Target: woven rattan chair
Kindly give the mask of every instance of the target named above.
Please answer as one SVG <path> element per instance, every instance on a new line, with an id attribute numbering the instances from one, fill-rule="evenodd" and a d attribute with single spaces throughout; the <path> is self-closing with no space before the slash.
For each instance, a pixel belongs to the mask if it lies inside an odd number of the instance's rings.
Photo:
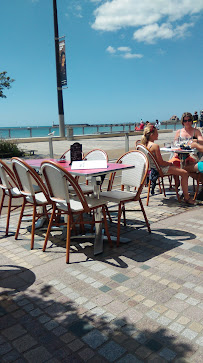
<path id="1" fill-rule="evenodd" d="M 16 240 L 18 237 L 21 223 L 24 213 L 25 205 L 28 203 L 32 205 L 33 209 L 32 219 L 31 240 L 31 250 L 34 246 L 34 241 L 35 223 L 40 217 L 45 216 L 48 218 L 47 210 L 46 207 L 51 204 L 47 190 L 40 176 L 36 172 L 33 168 L 20 158 L 15 157 L 12 158 L 12 162 L 14 174 L 18 183 L 20 192 L 24 197 L 15 237 Z M 37 207 L 40 207 L 40 211 L 37 210 Z"/>
<path id="2" fill-rule="evenodd" d="M 6 231 L 5 235 L 8 236 L 10 217 L 10 213 L 20 207 L 21 207 L 21 204 L 17 206 L 12 206 L 12 199 L 15 198 L 24 198 L 20 191 L 14 174 L 10 168 L 8 167 L 4 161 L 0 160 L 0 187 L 2 191 L 2 195 L 0 207 L 0 216 L 4 205 L 4 201 L 6 196 L 8 196 L 8 207 L 7 216 Z"/>
<path id="3" fill-rule="evenodd" d="M 122 171 L 121 182 L 121 190 L 114 190 L 113 185 L 116 173 L 112 173 L 110 176 L 108 188 L 107 192 L 103 192 L 100 194 L 110 202 L 118 204 L 117 239 L 117 246 L 119 246 L 120 236 L 120 226 L 122 211 L 124 216 L 124 225 L 126 225 L 125 210 L 125 204 L 131 202 L 139 202 L 142 211 L 149 233 L 151 232 L 150 225 L 147 218 L 141 199 L 141 194 L 147 174 L 149 164 L 146 156 L 142 152 L 135 150 L 128 152 L 118 159 L 116 162 L 130 165 L 134 165 L 134 168 L 127 170 Z M 125 188 L 128 189 L 133 188 L 133 191 L 125 190 Z"/>
<path id="4" fill-rule="evenodd" d="M 85 221 L 81 216 L 85 213 L 90 213 L 98 208 L 102 208 L 104 224 L 107 237 L 111 246 L 111 239 L 109 234 L 107 222 L 106 217 L 105 205 L 107 202 L 105 198 L 105 201 L 102 197 L 98 199 L 85 196 L 80 186 L 74 177 L 64 168 L 53 162 L 49 161 L 44 161 L 41 166 L 42 171 L 49 195 L 51 201 L 53 206 L 53 210 L 48 227 L 44 244 L 43 251 L 45 251 L 49 236 L 52 224 L 53 224 L 56 213 L 58 211 L 67 215 L 67 227 L 66 250 L 66 263 L 69 263 L 70 239 L 71 230 L 74 224 L 90 224 L 95 223 L 93 219 Z M 68 191 L 70 186 L 74 189 L 74 195 Z M 74 216 L 79 218 L 74 222 L 73 216 Z M 103 221 L 96 221 L 100 223 Z"/>
<path id="5" fill-rule="evenodd" d="M 162 192 L 161 185 L 162 183 L 163 192 L 165 197 L 166 197 L 164 183 L 164 177 L 171 178 L 170 177 L 174 175 L 170 174 L 171 173 L 164 174 L 157 161 L 153 154 L 143 145 L 138 144 L 136 149 L 144 153 L 147 157 L 149 161 L 149 169 L 151 169 L 151 163 L 156 166 L 156 170 L 158 171 L 159 175 L 158 181 L 159 185 L 159 190 L 161 194 Z M 146 204 L 148 207 L 150 194 L 151 182 L 151 181 L 149 177 L 148 189 L 147 200 Z M 178 191 L 178 186 L 175 177 L 175 189 L 178 201 L 180 201 L 180 197 Z M 170 185 L 171 185 L 170 178 L 169 180 Z M 160 185 L 160 181 L 161 179 L 161 183 Z"/>

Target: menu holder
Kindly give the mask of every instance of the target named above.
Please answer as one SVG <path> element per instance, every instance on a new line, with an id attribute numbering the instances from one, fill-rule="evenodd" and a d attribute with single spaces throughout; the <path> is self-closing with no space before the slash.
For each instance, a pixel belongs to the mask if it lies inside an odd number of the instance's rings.
<path id="1" fill-rule="evenodd" d="M 77 142 L 72 145 L 71 144 L 70 150 L 71 160 L 70 165 L 72 165 L 72 162 L 75 161 L 81 161 L 82 159 L 82 144 L 81 144 Z"/>

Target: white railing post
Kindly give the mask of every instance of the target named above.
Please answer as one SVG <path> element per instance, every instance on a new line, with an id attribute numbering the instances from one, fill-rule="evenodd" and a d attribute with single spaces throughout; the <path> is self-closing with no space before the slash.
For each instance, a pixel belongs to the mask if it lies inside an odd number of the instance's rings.
<path id="1" fill-rule="evenodd" d="M 128 152 L 129 150 L 129 134 L 127 133 L 125 133 L 125 152 Z"/>

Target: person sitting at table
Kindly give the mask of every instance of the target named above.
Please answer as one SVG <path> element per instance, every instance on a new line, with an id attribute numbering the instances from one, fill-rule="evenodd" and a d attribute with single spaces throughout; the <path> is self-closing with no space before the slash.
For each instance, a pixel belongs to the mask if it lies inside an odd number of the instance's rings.
<path id="1" fill-rule="evenodd" d="M 183 126 L 183 128 L 182 128 L 176 132 L 175 136 L 174 145 L 178 140 L 180 144 L 185 142 L 189 143 L 193 140 L 194 141 L 203 141 L 203 137 L 202 136 L 200 130 L 193 127 L 193 118 L 192 114 L 188 112 L 184 112 L 181 118 L 181 122 Z M 180 167 L 180 160 L 179 155 L 175 153 L 173 157 L 168 162 L 172 162 L 175 166 Z M 190 164 L 194 164 L 197 162 L 196 161 L 193 157 L 189 155 L 185 160 L 186 165 Z"/>
<path id="2" fill-rule="evenodd" d="M 158 140 L 158 132 L 155 126 L 150 124 L 144 128 L 144 132 L 141 141 L 142 144 L 147 147 L 148 150 L 153 154 L 157 161 L 163 171 L 164 174 L 170 174 L 181 177 L 181 184 L 183 192 L 185 202 L 188 204 L 193 204 L 195 203 L 188 193 L 188 172 L 185 170 L 175 166 L 170 162 L 163 160 L 160 150 L 159 145 L 153 141 Z M 153 168 L 153 165 L 151 165 L 151 168 Z"/>

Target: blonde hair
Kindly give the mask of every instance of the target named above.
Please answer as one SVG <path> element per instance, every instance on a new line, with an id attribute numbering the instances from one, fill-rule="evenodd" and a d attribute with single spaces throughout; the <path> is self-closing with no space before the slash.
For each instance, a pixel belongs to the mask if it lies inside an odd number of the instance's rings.
<path id="1" fill-rule="evenodd" d="M 154 125 L 148 124 L 144 129 L 143 136 L 141 138 L 141 142 L 143 145 L 147 145 L 149 141 L 150 136 L 155 133 L 156 127 Z"/>
<path id="2" fill-rule="evenodd" d="M 184 125 L 184 121 L 183 123 L 184 117 L 190 117 L 193 123 L 193 118 L 192 114 L 188 112 L 184 112 L 182 115 L 181 120 L 182 125 Z"/>

